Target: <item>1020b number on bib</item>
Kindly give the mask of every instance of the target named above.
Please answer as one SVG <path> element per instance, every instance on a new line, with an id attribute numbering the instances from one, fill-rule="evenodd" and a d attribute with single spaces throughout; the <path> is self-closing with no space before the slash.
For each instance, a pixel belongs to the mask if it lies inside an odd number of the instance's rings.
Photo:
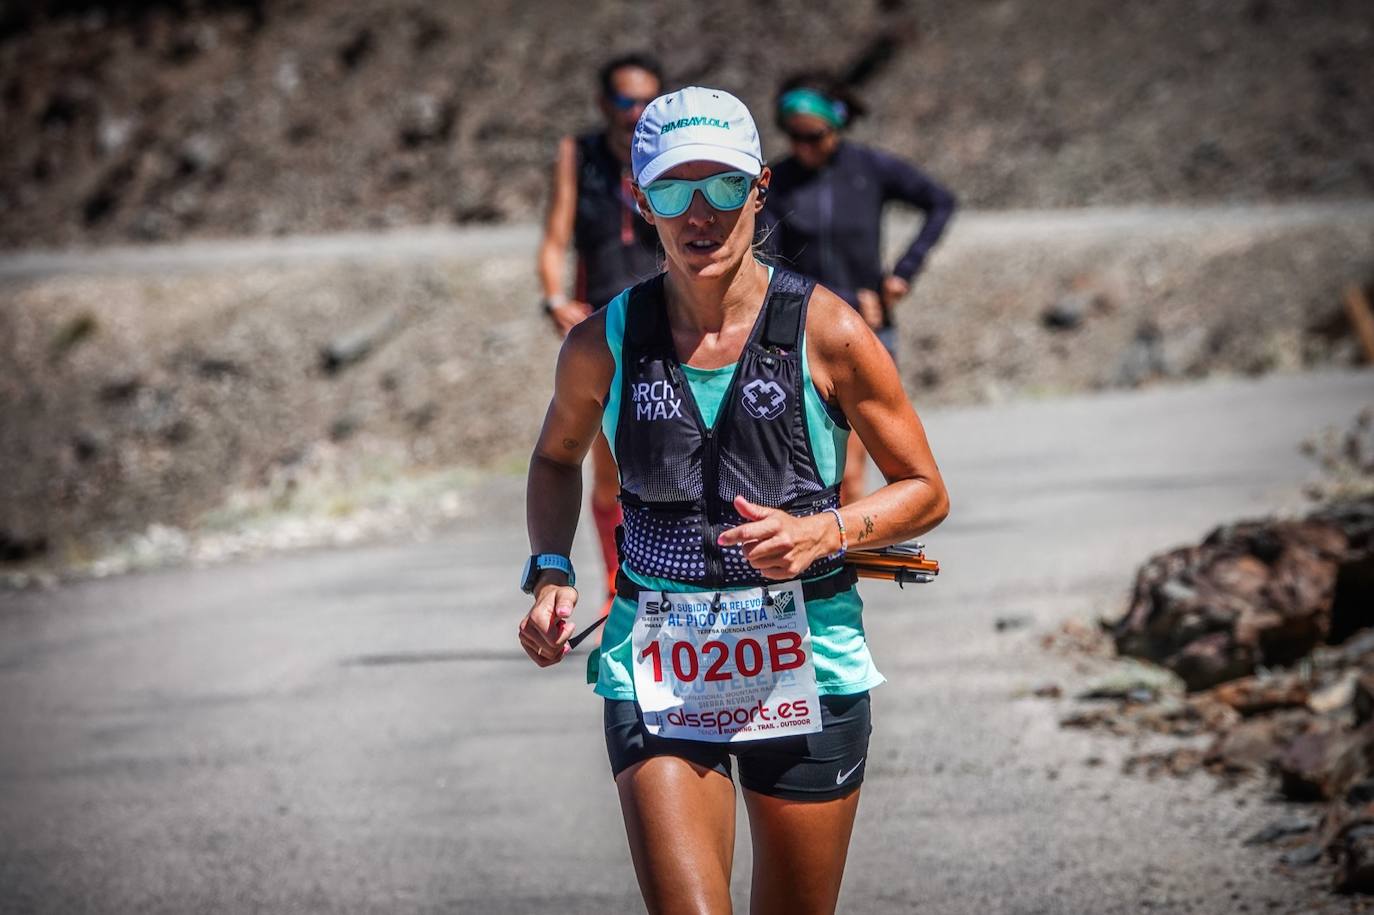
<path id="1" fill-rule="evenodd" d="M 747 678 L 755 677 L 767 669 L 774 674 L 801 667 L 806 659 L 801 635 L 794 632 L 774 632 L 767 637 L 766 645 L 746 636 L 735 642 L 733 654 L 728 643 L 717 640 L 709 640 L 702 643 L 699 651 L 694 643 L 687 641 L 673 641 L 667 651 L 668 661 L 677 680 L 681 682 L 693 682 L 700 676 L 707 682 L 730 681 L 737 675 Z M 664 651 L 659 640 L 648 644 L 640 654 L 640 658 L 649 660 L 652 665 L 654 682 L 664 682 Z"/>

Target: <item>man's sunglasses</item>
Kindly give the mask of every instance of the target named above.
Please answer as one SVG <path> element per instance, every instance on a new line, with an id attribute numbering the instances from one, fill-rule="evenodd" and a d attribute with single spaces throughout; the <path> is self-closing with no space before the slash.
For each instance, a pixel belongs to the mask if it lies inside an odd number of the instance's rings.
<path id="1" fill-rule="evenodd" d="M 689 208 L 694 194 L 699 190 L 708 204 L 717 210 L 732 211 L 740 209 L 747 200 L 754 181 L 753 176 L 741 171 L 730 171 L 694 181 L 675 179 L 661 179 L 651 182 L 643 191 L 653 212 L 661 218 L 671 218 L 681 215 Z"/>
<path id="2" fill-rule="evenodd" d="M 605 97 L 615 109 L 622 111 L 629 111 L 637 107 L 645 107 L 654 100 L 652 97 L 648 98 L 642 98 L 622 95 L 618 93 L 613 92 Z"/>
<path id="3" fill-rule="evenodd" d="M 786 130 L 784 131 L 791 142 L 798 144 L 815 144 L 823 141 L 833 132 L 829 129 L 822 129 L 815 131 L 809 131 Z"/>

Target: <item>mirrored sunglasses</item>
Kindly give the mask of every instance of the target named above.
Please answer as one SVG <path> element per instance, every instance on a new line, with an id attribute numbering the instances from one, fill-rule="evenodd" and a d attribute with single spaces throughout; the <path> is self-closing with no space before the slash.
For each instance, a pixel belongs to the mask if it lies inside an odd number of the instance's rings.
<path id="1" fill-rule="evenodd" d="M 693 195 L 699 190 L 708 204 L 717 210 L 732 211 L 740 209 L 747 200 L 754 180 L 753 176 L 741 171 L 731 171 L 692 181 L 677 179 L 658 179 L 642 189 L 654 213 L 663 218 L 671 218 L 681 215 L 689 208 Z"/>

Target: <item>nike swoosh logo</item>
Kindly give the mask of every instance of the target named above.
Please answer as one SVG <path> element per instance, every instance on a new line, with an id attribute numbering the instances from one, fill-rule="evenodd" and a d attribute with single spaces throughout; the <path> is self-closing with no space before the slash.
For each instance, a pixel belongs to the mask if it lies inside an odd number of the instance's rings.
<path id="1" fill-rule="evenodd" d="M 856 765 L 846 772 L 841 773 L 837 775 L 836 784 L 840 785 L 864 763 L 862 758 Z"/>

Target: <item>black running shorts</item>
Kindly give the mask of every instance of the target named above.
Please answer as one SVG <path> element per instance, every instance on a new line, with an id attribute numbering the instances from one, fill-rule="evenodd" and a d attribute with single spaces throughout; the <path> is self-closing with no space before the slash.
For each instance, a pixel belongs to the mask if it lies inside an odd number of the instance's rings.
<path id="1" fill-rule="evenodd" d="M 776 798 L 801 801 L 831 800 L 847 795 L 862 784 L 871 731 L 870 696 L 867 692 L 850 695 L 820 697 L 822 730 L 814 733 L 734 743 L 714 743 L 656 737 L 646 730 L 636 702 L 625 700 L 605 700 L 604 727 L 613 776 L 633 765 L 655 756 L 675 756 L 732 777 L 730 756 L 737 757 L 740 784 L 748 790 Z"/>

